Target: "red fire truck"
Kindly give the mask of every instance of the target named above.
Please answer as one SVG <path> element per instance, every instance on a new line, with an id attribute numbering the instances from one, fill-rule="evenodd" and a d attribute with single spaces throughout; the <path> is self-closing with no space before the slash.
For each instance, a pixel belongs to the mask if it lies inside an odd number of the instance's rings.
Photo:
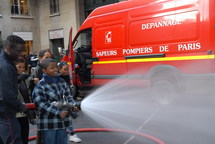
<path id="1" fill-rule="evenodd" d="M 70 42 L 69 46 L 70 52 L 70 59 L 72 70 L 72 79 L 75 89 L 81 91 L 90 88 L 103 85 L 107 82 L 123 75 L 125 79 L 135 80 L 142 80 L 148 84 L 155 87 L 163 87 L 163 91 L 166 85 L 172 84 L 176 89 L 187 88 L 185 84 L 180 84 L 180 80 L 187 80 L 196 78 L 201 81 L 197 84 L 207 85 L 202 81 L 202 77 L 208 77 L 205 79 L 212 79 L 215 71 L 214 63 L 215 39 L 215 11 L 215 0 L 129 0 L 97 8 L 90 14 L 82 25 L 79 31 L 72 41 L 70 33 Z M 166 89 L 170 87 L 168 85 Z"/>

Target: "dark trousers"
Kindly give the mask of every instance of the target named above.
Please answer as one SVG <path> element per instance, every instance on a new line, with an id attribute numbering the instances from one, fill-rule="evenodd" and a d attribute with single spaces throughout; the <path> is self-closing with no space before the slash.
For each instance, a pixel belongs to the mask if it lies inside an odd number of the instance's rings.
<path id="1" fill-rule="evenodd" d="M 16 117 L 14 116 L 8 116 L 1 114 L 0 115 L 0 144 L 23 144 L 21 137 L 21 128 L 19 123 Z"/>
<path id="2" fill-rule="evenodd" d="M 21 139 L 22 137 L 23 144 L 28 144 L 29 130 L 29 124 L 28 117 L 19 117 L 21 118 L 17 118 L 20 124 L 21 128 Z"/>

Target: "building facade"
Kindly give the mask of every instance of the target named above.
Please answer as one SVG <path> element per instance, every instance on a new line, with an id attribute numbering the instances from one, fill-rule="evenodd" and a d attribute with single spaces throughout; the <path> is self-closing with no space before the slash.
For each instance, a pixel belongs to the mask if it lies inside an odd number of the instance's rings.
<path id="1" fill-rule="evenodd" d="M 26 42 L 26 53 L 29 53 L 33 48 L 38 49 L 36 48 L 40 48 L 40 36 L 39 38 L 40 32 L 40 28 L 38 18 L 39 20 L 39 15 L 38 10 L 39 12 L 39 7 L 37 1 L 23 0 L 1 0 L 0 5 L 0 38 L 4 40 L 9 35 L 13 34 L 21 36 Z"/>
<path id="2" fill-rule="evenodd" d="M 0 7 L 0 38 L 4 40 L 8 35 L 13 34 L 17 35 L 23 38 L 26 42 L 26 54 L 29 54 L 31 52 L 37 52 L 42 49 L 50 48 L 54 55 L 57 60 L 61 60 L 58 51 L 63 49 L 67 49 L 68 45 L 70 28 L 72 27 L 73 31 L 73 36 L 76 34 L 80 26 L 91 11 L 97 7 L 125 0 L 1 0 Z"/>

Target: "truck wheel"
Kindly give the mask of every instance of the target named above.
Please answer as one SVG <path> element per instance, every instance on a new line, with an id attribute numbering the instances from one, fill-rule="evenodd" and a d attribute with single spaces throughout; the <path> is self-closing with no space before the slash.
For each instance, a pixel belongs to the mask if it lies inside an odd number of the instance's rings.
<path id="1" fill-rule="evenodd" d="M 152 92 L 151 90 L 152 94 L 151 92 L 153 98 L 159 103 L 163 105 L 169 104 L 174 101 L 174 100 L 177 96 L 177 90 L 176 85 L 171 82 L 172 81 L 164 80 L 159 80 L 155 82 L 154 82 L 152 86 Z"/>

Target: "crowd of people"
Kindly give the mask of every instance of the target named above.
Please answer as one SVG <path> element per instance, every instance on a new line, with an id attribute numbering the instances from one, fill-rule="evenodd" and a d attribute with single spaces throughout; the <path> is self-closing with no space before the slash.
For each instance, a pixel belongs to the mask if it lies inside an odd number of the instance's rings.
<path id="1" fill-rule="evenodd" d="M 62 102 L 66 100 L 71 104 L 75 102 L 72 95 L 71 85 L 69 73 L 69 68 L 67 62 L 61 62 L 57 64 L 52 55 L 50 49 L 40 50 L 37 57 L 37 53 L 31 53 L 27 58 L 23 58 L 25 49 L 25 41 L 21 38 L 15 35 L 11 35 L 4 41 L 3 48 L 0 53 L 0 130 L 0 143 L 5 144 L 27 144 L 29 135 L 29 124 L 37 124 L 37 138 L 36 143 L 49 144 L 67 144 L 67 130 L 69 133 L 69 140 L 75 142 L 81 142 L 81 139 L 74 133 L 72 122 L 72 117 L 69 111 L 76 111 L 80 110 L 76 106 L 72 110 L 57 106 L 52 103 L 58 102 Z M 31 103 L 35 103 L 36 109 L 28 109 L 25 103 Z"/>

